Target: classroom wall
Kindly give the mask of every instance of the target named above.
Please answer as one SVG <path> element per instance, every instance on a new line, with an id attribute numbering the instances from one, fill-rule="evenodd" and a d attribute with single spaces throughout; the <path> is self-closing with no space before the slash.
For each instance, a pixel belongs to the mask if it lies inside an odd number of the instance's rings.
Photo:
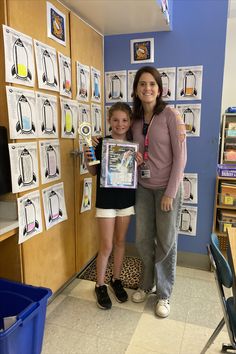
<path id="1" fill-rule="evenodd" d="M 201 103 L 201 126 L 200 137 L 188 138 L 187 144 L 188 148 L 188 159 L 185 173 L 198 173 L 198 212 L 196 236 L 179 235 L 178 250 L 184 252 L 191 252 L 199 254 L 206 254 L 206 247 L 212 228 L 215 185 L 216 169 L 218 157 L 218 147 L 221 111 L 222 88 L 224 69 L 225 47 L 228 2 L 215 0 L 197 1 L 179 0 L 173 2 L 172 32 L 142 33 L 111 36 L 105 36 L 105 71 L 124 70 L 136 70 L 142 65 L 130 63 L 130 40 L 140 38 L 154 38 L 155 44 L 155 61 L 152 65 L 156 67 L 170 67 L 203 65 L 202 101 L 190 101 L 194 103 Z M 128 237 L 128 242 L 134 242 L 135 236 L 134 219 L 130 227 Z M 176 101 L 170 103 L 186 103 L 186 101 Z"/>

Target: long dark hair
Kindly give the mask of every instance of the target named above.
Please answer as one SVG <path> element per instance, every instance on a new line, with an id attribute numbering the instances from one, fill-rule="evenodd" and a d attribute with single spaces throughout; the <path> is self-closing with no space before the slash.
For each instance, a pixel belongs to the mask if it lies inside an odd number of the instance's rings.
<path id="1" fill-rule="evenodd" d="M 154 114 L 158 114 L 162 112 L 166 106 L 166 104 L 162 99 L 163 87 L 160 73 L 159 72 L 156 68 L 149 66 L 144 66 L 139 69 L 136 74 L 134 79 L 133 86 L 133 119 L 136 120 L 143 119 L 144 113 L 141 100 L 139 98 L 136 94 L 138 83 L 142 74 L 145 73 L 150 73 L 154 78 L 159 88 L 159 93 L 160 93 L 156 100 L 156 104 L 153 111 Z"/>
<path id="2" fill-rule="evenodd" d="M 110 108 L 108 112 L 108 116 L 110 120 L 115 111 L 121 111 L 125 112 L 130 119 L 131 124 L 133 116 L 132 111 L 130 107 L 127 103 L 121 102 L 116 102 L 118 103 L 114 103 Z M 133 139 L 131 128 L 132 127 L 130 127 L 126 134 L 126 137 L 128 141 L 132 141 Z"/>

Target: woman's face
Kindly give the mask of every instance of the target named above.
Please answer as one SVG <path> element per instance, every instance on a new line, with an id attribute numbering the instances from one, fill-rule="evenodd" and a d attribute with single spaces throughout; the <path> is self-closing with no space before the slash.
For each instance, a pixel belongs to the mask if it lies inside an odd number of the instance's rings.
<path id="1" fill-rule="evenodd" d="M 137 86 L 136 93 L 143 104 L 144 103 L 149 104 L 153 104 L 153 107 L 156 103 L 156 99 L 159 95 L 159 87 L 155 79 L 151 74 L 146 72 L 141 75 Z"/>

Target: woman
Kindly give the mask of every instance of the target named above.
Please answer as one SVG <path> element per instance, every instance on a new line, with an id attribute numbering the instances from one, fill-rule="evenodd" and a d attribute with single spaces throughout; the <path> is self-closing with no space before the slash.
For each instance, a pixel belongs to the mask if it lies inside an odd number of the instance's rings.
<path id="1" fill-rule="evenodd" d="M 132 302 L 143 302 L 152 290 L 154 285 L 156 285 L 157 302 L 155 308 L 156 315 L 162 317 L 168 317 L 170 310 L 169 300 L 172 292 L 175 276 L 177 253 L 177 232 L 182 200 L 182 185 L 183 173 L 186 162 L 186 135 L 184 123 L 179 113 L 174 109 L 169 107 L 162 100 L 162 93 L 163 89 L 160 74 L 154 67 L 145 66 L 137 71 L 133 85 L 133 124 L 132 129 L 134 142 L 139 142 L 139 150 L 143 155 L 143 163 L 139 168 L 139 184 L 136 194 L 136 243 L 143 265 L 143 269 L 140 282 L 140 287 L 132 296 Z"/>

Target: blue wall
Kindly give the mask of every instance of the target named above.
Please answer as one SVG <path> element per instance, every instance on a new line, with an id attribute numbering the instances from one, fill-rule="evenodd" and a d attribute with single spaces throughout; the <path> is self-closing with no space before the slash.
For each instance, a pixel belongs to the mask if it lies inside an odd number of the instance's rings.
<path id="1" fill-rule="evenodd" d="M 206 254 L 206 247 L 212 227 L 215 187 L 216 167 L 218 159 L 218 147 L 221 113 L 221 103 L 225 48 L 228 0 L 207 0 L 203 1 L 197 0 L 174 0 L 173 5 L 172 32 L 143 33 L 109 36 L 105 36 L 105 71 L 124 70 L 136 70 L 142 65 L 138 64 L 130 64 L 130 40 L 138 38 L 154 38 L 155 44 L 155 67 L 171 67 L 203 65 L 202 99 L 191 103 L 201 103 L 201 126 L 200 137 L 188 138 L 188 160 L 185 172 L 198 174 L 198 213 L 196 238 L 180 234 L 178 246 L 180 251 Z M 135 238 L 134 221 L 129 228 L 128 241 L 133 242 Z M 173 103 L 186 103 L 186 101 L 174 101 Z"/>

